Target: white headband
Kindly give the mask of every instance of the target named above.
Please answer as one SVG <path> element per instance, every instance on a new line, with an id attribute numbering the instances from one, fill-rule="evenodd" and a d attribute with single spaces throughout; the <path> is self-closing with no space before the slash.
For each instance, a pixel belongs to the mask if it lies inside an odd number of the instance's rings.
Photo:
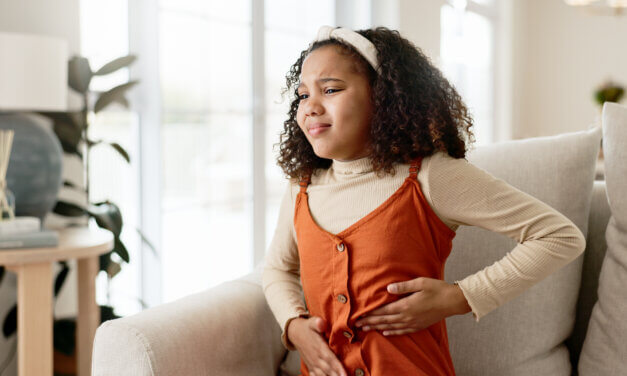
<path id="1" fill-rule="evenodd" d="M 352 30 L 340 27 L 336 28 L 331 26 L 321 26 L 318 32 L 315 42 L 333 39 L 339 40 L 348 44 L 355 48 L 370 64 L 377 72 L 379 66 L 377 56 L 377 51 L 373 43 L 360 34 Z"/>

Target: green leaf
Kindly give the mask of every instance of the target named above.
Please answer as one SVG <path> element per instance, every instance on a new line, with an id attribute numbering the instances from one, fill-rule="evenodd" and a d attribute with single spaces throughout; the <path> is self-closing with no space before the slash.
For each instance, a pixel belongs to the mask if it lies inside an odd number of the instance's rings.
<path id="1" fill-rule="evenodd" d="M 158 260 L 159 256 L 156 249 L 156 248 L 152 243 L 142 232 L 139 228 L 135 228 L 137 232 L 140 236 L 142 241 L 147 245 L 154 255 Z"/>
<path id="2" fill-rule="evenodd" d="M 82 94 L 87 92 L 89 87 L 90 82 L 93 75 L 90 67 L 89 62 L 85 57 L 77 56 L 73 56 L 68 63 L 68 82 L 70 87 L 78 92 Z"/>
<path id="3" fill-rule="evenodd" d="M 130 157 L 127 151 L 123 148 L 117 143 L 109 143 L 109 145 L 115 149 L 126 161 L 128 163 L 130 163 Z"/>
<path id="4" fill-rule="evenodd" d="M 91 147 L 92 147 L 102 143 L 104 141 L 100 140 L 93 140 L 87 139 L 86 142 L 90 148 Z"/>
<path id="5" fill-rule="evenodd" d="M 117 70 L 127 66 L 134 62 L 136 59 L 136 55 L 129 55 L 117 58 L 106 64 L 99 69 L 93 74 L 99 76 L 109 74 Z"/>
<path id="6" fill-rule="evenodd" d="M 53 325 L 53 348 L 68 356 L 72 356 L 75 351 L 76 318 L 63 318 L 61 319 L 55 319 Z"/>
<path id="7" fill-rule="evenodd" d="M 53 210 L 54 213 L 65 216 L 72 217 L 78 217 L 87 214 L 85 209 L 75 204 L 63 201 L 57 201 Z"/>
<path id="8" fill-rule="evenodd" d="M 99 256 L 99 271 L 104 271 L 106 272 L 109 266 L 109 265 L 112 261 L 110 257 L 113 252 L 111 250 L 109 253 L 103 254 Z"/>
<path id="9" fill-rule="evenodd" d="M 75 148 L 78 148 L 78 145 L 81 140 L 82 134 L 81 130 L 76 128 L 72 125 L 68 123 L 64 122 L 55 122 L 54 127 L 54 131 L 60 140 L 65 142 L 71 145 Z"/>
<path id="10" fill-rule="evenodd" d="M 114 313 L 114 309 L 110 306 L 104 305 L 100 305 L 100 310 L 101 314 L 100 315 L 101 319 L 101 323 L 105 322 L 106 321 L 121 318 L 121 316 L 119 316 Z"/>
<path id="11" fill-rule="evenodd" d="M 112 261 L 111 261 L 108 266 L 106 270 L 107 274 L 110 279 L 116 276 L 121 270 L 121 266 L 119 263 Z"/>
<path id="12" fill-rule="evenodd" d="M 82 188 L 67 180 L 63 182 L 63 184 L 66 188 L 67 187 L 78 190 L 83 190 Z"/>
<path id="13" fill-rule="evenodd" d="M 80 121 L 81 117 L 81 112 L 60 112 L 42 111 L 36 112 L 41 115 L 49 118 L 55 122 L 60 122 L 65 123 L 74 128 L 74 131 L 79 132 L 81 131 Z"/>
<path id="14" fill-rule="evenodd" d="M 130 257 L 128 252 L 125 246 L 119 237 L 116 237 L 114 241 L 114 245 L 113 252 L 114 252 L 120 256 L 126 263 L 130 263 Z"/>
<path id="15" fill-rule="evenodd" d="M 39 112 L 37 113 L 48 118 L 53 122 L 53 130 L 56 135 L 62 144 L 67 146 L 71 153 L 78 151 L 78 146 L 82 138 L 82 128 L 80 124 L 80 113 L 68 112 Z M 64 151 L 66 148 L 64 145 Z"/>
<path id="16" fill-rule="evenodd" d="M 128 109 L 130 106 L 129 102 L 128 101 L 125 97 L 122 96 L 120 97 L 115 98 L 114 102 L 118 103 L 123 106 L 123 107 Z"/>
<path id="17" fill-rule="evenodd" d="M 39 112 L 37 113 L 52 120 L 53 124 L 53 130 L 59 140 L 64 151 L 66 153 L 77 155 L 79 158 L 83 159 L 82 153 L 79 150 L 79 144 L 82 138 L 81 114 L 76 112 Z"/>
<path id="18" fill-rule="evenodd" d="M 9 337 L 17 331 L 17 304 L 15 304 L 9 311 L 3 322 L 3 333 L 5 338 Z"/>
<path id="19" fill-rule="evenodd" d="M 118 207 L 114 204 L 108 201 L 97 203 L 89 206 L 89 215 L 95 218 L 97 224 L 102 228 L 110 230 L 115 237 L 119 237 L 122 230 L 123 223 L 121 213 Z"/>
<path id="20" fill-rule="evenodd" d="M 137 300 L 141 306 L 144 311 L 146 309 L 150 307 L 148 305 L 145 301 L 138 297 L 136 297 Z"/>
<path id="21" fill-rule="evenodd" d="M 127 83 L 117 86 L 106 92 L 101 95 L 97 100 L 94 107 L 94 112 L 97 113 L 113 102 L 118 100 L 119 97 L 124 95 L 126 92 L 128 90 L 139 83 L 136 79 Z"/>
<path id="22" fill-rule="evenodd" d="M 105 141 L 99 140 L 94 141 L 92 140 L 87 140 L 88 145 L 91 147 L 101 144 L 107 144 L 120 154 L 121 157 L 125 159 L 127 163 L 130 163 L 130 157 L 128 153 L 122 146 L 117 143 L 103 142 Z"/>
<path id="23" fill-rule="evenodd" d="M 60 291 L 62 286 L 66 279 L 69 271 L 69 267 L 65 261 L 61 261 L 59 262 L 62 266 L 62 268 L 57 275 L 55 279 L 54 290 L 54 296 L 56 297 Z"/>
<path id="24" fill-rule="evenodd" d="M 73 154 L 80 158 L 82 161 L 83 157 L 83 156 L 81 152 L 76 148 L 72 145 L 68 144 L 63 141 L 61 141 L 61 145 L 64 152 L 68 154 Z"/>
<path id="25" fill-rule="evenodd" d="M 73 122 L 77 127 L 78 129 L 83 130 L 87 129 L 87 125 L 88 126 L 84 111 L 87 109 L 85 108 L 84 107 L 83 111 L 79 111 L 71 112 L 68 113 L 69 117 L 73 120 Z"/>

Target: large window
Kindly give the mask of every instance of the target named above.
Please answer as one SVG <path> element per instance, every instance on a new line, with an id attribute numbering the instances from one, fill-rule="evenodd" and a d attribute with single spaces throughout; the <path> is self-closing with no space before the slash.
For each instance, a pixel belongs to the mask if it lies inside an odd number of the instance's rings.
<path id="1" fill-rule="evenodd" d="M 474 132 L 478 145 L 494 142 L 494 93 L 495 89 L 494 80 L 495 57 L 494 50 L 494 5 L 492 0 L 471 1 L 461 0 L 456 0 L 442 6 L 441 11 L 441 33 L 440 46 L 442 69 L 447 78 L 453 83 L 468 106 L 474 119 Z"/>
<path id="2" fill-rule="evenodd" d="M 162 164 L 163 170 L 162 223 L 162 242 L 163 300 L 168 301 L 181 297 L 243 274 L 252 269 L 252 183 L 252 91 L 251 0 L 213 1 L 197 1 L 161 0 L 159 14 L 159 60 L 162 97 Z"/>

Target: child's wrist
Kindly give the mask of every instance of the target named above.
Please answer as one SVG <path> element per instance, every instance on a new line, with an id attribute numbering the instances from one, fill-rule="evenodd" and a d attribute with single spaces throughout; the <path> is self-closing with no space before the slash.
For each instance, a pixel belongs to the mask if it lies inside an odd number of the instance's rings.
<path id="1" fill-rule="evenodd" d="M 294 337 L 295 329 L 294 323 L 296 323 L 299 321 L 306 320 L 306 318 L 302 317 L 295 317 L 297 318 L 290 319 L 286 327 L 286 338 L 289 343 L 293 346 L 295 347 L 295 342 L 293 341 Z"/>
<path id="2" fill-rule="evenodd" d="M 457 282 L 450 285 L 453 292 L 453 302 L 454 300 L 453 309 L 453 315 L 462 315 L 472 311 L 472 310 L 467 300 Z"/>

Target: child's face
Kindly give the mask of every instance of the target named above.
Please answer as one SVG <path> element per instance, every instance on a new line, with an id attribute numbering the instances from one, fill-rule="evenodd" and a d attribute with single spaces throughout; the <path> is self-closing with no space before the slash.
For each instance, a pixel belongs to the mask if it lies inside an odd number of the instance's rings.
<path id="1" fill-rule="evenodd" d="M 366 75 L 356 71 L 350 56 L 340 53 L 337 46 L 329 45 L 315 50 L 308 55 L 302 65 L 300 85 L 298 89 L 300 100 L 296 119 L 299 126 L 306 136 L 317 156 L 325 159 L 351 160 L 367 156 L 366 146 L 369 140 L 369 130 L 373 107 L 370 98 L 371 89 Z M 315 130 L 320 124 L 324 127 Z"/>

